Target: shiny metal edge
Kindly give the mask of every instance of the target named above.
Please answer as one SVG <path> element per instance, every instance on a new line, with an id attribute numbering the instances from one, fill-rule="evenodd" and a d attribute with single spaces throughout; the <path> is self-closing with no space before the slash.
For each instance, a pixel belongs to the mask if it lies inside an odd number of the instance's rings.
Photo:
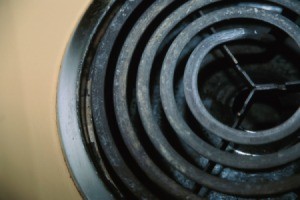
<path id="1" fill-rule="evenodd" d="M 94 1 L 87 10 L 75 31 L 67 47 L 60 71 L 57 96 L 57 113 L 58 127 L 60 136 L 61 144 L 70 173 L 80 193 L 84 199 L 97 200 L 107 200 L 114 199 L 114 197 L 97 174 L 97 171 L 88 153 L 83 140 L 80 125 L 80 120 L 78 116 L 78 97 L 81 73 L 88 50 L 92 42 L 94 36 L 105 15 L 116 1 L 114 0 L 106 1 Z"/>

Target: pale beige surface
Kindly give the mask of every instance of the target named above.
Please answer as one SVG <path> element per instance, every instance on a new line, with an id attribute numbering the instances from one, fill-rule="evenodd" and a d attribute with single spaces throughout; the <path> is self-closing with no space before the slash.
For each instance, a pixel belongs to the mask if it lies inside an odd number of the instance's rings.
<path id="1" fill-rule="evenodd" d="M 56 123 L 56 88 L 60 65 L 67 43 L 78 21 L 89 4 L 89 0 L 0 0 L 0 199 L 28 199 L 32 200 L 39 199 L 81 199 L 71 179 L 62 154 Z"/>

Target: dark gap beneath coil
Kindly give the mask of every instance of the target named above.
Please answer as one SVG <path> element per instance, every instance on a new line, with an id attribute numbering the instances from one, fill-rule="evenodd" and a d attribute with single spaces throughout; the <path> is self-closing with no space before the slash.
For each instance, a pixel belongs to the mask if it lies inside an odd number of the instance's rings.
<path id="1" fill-rule="evenodd" d="M 105 100 L 107 113 L 106 113 L 108 120 L 110 129 L 115 142 L 118 149 L 121 153 L 124 160 L 131 170 L 133 171 L 136 178 L 140 179 L 147 189 L 148 189 L 155 194 L 159 196 L 159 188 L 149 180 L 143 171 L 139 167 L 135 162 L 127 148 L 123 140 L 118 128 L 117 120 L 116 120 L 113 102 L 113 84 L 115 68 L 121 49 L 122 44 L 124 44 L 127 36 L 134 25 L 137 19 L 139 19 L 141 15 L 146 11 L 153 2 L 151 1 L 145 1 L 140 4 L 133 12 L 126 22 L 122 27 L 114 45 L 113 46 L 109 59 L 105 81 Z M 136 199 L 136 195 L 129 193 L 125 186 L 124 188 L 126 192 L 126 196 L 131 199 Z"/>

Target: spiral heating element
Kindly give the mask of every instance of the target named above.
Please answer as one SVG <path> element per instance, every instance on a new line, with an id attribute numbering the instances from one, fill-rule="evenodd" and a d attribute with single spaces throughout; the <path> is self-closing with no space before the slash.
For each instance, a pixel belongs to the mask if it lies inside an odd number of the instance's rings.
<path id="1" fill-rule="evenodd" d="M 111 2 L 97 27 L 97 32 L 93 33 L 93 42 L 84 61 L 84 67 L 81 73 L 78 107 L 85 142 L 100 176 L 104 179 L 116 198 L 127 199 L 298 199 L 300 184 L 300 145 L 299 140 L 300 112 L 299 108 L 300 76 L 299 56 L 300 38 L 300 0 L 262 0 L 258 1 L 246 0 L 159 0 L 155 1 L 131 0 L 121 1 L 117 0 Z"/>

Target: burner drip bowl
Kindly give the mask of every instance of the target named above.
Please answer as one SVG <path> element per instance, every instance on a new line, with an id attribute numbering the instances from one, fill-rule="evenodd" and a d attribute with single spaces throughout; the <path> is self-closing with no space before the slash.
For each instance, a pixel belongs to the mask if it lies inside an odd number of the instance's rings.
<path id="1" fill-rule="evenodd" d="M 110 6 L 113 11 L 106 19 L 105 27 L 100 27 L 94 38 L 94 47 L 87 57 L 89 63 L 83 71 L 80 86 L 80 112 L 85 138 L 96 166 L 105 176 L 118 197 L 128 199 L 164 199 L 168 198 L 185 199 L 238 199 L 261 198 L 276 199 L 280 198 L 295 199 L 299 198 L 300 178 L 299 170 L 300 144 L 298 140 L 300 121 L 299 99 L 300 85 L 300 70 L 296 59 L 300 54 L 300 29 L 299 24 L 300 2 L 290 0 L 237 1 L 203 0 L 199 1 L 117 1 Z"/>

